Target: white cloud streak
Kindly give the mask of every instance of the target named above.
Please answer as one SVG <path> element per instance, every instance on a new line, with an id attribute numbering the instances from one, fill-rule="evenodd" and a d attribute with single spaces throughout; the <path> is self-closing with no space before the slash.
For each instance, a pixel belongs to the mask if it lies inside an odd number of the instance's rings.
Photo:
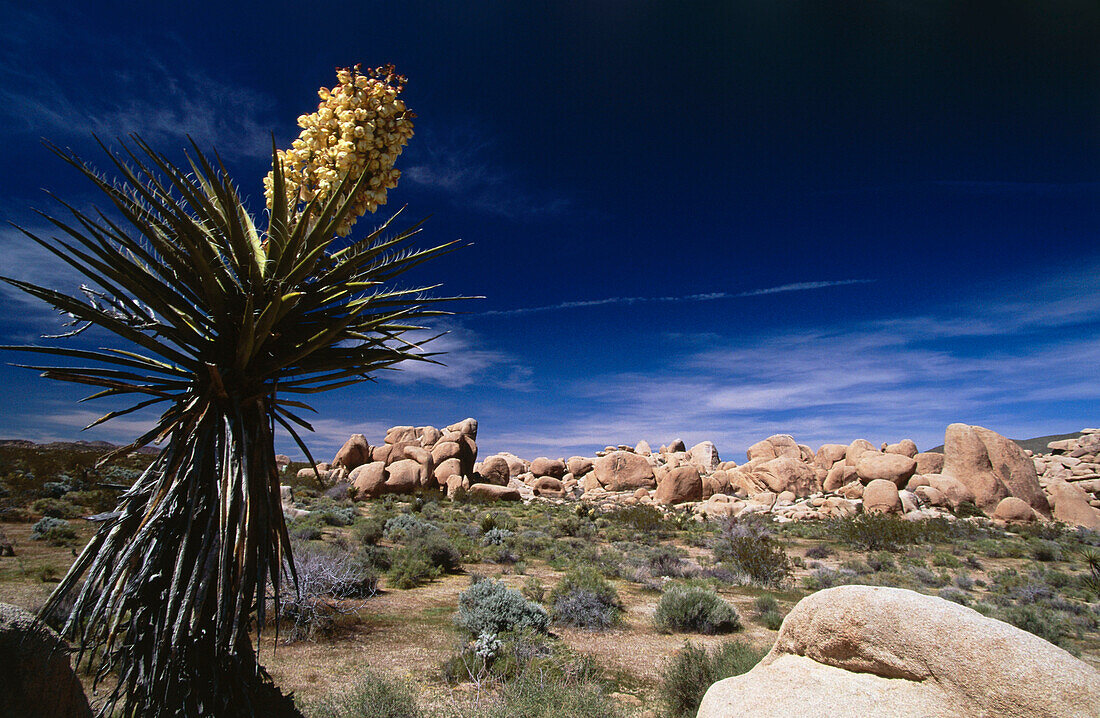
<path id="1" fill-rule="evenodd" d="M 678 296 L 648 297 L 614 297 L 601 299 L 564 302 L 558 304 L 502 310 L 493 310 L 482 312 L 474 316 L 520 316 L 535 313 L 600 306 L 617 305 L 627 306 L 643 303 L 660 303 L 702 301 L 743 298 L 776 294 L 872 283 L 876 281 L 872 279 L 850 279 L 845 280 L 803 282 L 787 284 L 735 293 L 725 292 L 703 293 Z"/>

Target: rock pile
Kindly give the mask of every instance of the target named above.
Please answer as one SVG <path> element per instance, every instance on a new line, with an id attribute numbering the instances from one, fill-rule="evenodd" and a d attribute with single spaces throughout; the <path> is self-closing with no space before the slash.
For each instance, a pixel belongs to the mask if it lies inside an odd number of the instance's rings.
<path id="1" fill-rule="evenodd" d="M 959 424 L 947 426 L 944 453 L 921 452 L 911 439 L 876 446 L 861 438 L 846 444 L 824 444 L 815 450 L 785 434 L 776 434 L 748 447 L 745 464 L 722 460 L 714 443 L 706 440 L 688 448 L 678 438 L 654 452 L 648 444 L 609 446 L 592 457 L 555 458 L 543 456 L 528 461 L 508 452 L 477 460 L 477 420 L 467 419 L 441 431 L 431 427 L 400 426 L 389 429 L 381 446 L 371 446 L 362 435 L 352 435 L 330 463 L 318 465 L 320 479 L 330 484 L 346 479 L 361 499 L 442 487 L 450 497 L 461 491 L 487 498 L 509 500 L 580 500 L 607 506 L 638 503 L 687 507 L 701 517 L 713 518 L 763 512 L 775 515 L 779 521 L 846 517 L 861 511 L 902 514 L 911 519 L 934 518 L 969 502 L 998 522 L 1022 522 L 1052 519 L 1100 529 L 1100 430 L 1087 430 L 1080 439 L 1050 443 L 1051 454 L 1033 456 L 1014 442 L 984 427 Z M 314 476 L 312 469 L 304 469 L 299 476 Z"/>
<path id="2" fill-rule="evenodd" d="M 1089 665 L 1035 635 L 946 600 L 902 589 L 851 585 L 819 591 L 801 600 L 784 620 L 772 651 L 748 673 L 719 681 L 709 688 L 698 711 L 699 718 L 773 718 L 816 715 L 836 717 L 893 716 L 899 718 L 937 716 L 1097 716 L 1100 705 L 1100 674 Z"/>
<path id="3" fill-rule="evenodd" d="M 431 426 L 396 426 L 388 429 L 381 445 L 372 446 L 362 434 L 352 435 L 336 454 L 331 462 L 318 464 L 316 474 L 311 467 L 298 472 L 299 479 L 315 478 L 327 485 L 333 485 L 346 480 L 359 499 L 375 498 L 383 494 L 408 494 L 420 490 L 431 490 L 443 487 L 451 494 L 460 487 L 470 489 L 478 452 L 476 441 L 478 425 L 476 419 L 469 418 L 440 430 Z"/>

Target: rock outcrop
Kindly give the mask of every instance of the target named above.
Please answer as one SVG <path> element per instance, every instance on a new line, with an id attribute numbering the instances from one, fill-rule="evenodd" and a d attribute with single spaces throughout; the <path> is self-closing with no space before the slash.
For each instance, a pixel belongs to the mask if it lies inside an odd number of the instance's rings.
<path id="1" fill-rule="evenodd" d="M 782 718 L 797 716 L 923 718 L 961 716 L 1075 718 L 1098 715 L 1100 704 L 1100 673 L 1063 650 L 1030 633 L 949 601 L 902 589 L 862 586 L 844 586 L 816 592 L 798 603 L 784 621 L 771 652 L 750 672 L 715 683 L 707 692 L 698 713 L 699 718 Z"/>
<path id="2" fill-rule="evenodd" d="M 25 610 L 12 605 L 0 603 L 0 716 L 27 718 L 91 718 L 92 710 L 78 678 L 71 666 L 68 647 L 50 628 Z"/>

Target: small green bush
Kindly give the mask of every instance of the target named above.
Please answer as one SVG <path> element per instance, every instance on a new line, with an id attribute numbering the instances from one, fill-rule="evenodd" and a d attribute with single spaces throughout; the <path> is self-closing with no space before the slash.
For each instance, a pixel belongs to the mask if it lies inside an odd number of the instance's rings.
<path id="1" fill-rule="evenodd" d="M 541 606 L 524 598 L 519 592 L 508 588 L 501 582 L 491 579 L 485 579 L 475 583 L 459 595 L 459 611 L 454 621 L 472 636 L 487 634 L 495 635 L 527 629 L 546 634 L 549 626 L 549 615 Z"/>
<path id="2" fill-rule="evenodd" d="M 306 705 L 305 712 L 310 718 L 419 718 L 423 714 L 417 702 L 415 689 L 406 682 L 389 678 L 368 668 L 351 688 Z"/>
<path id="3" fill-rule="evenodd" d="M 1062 557 L 1061 547 L 1054 540 L 1047 540 L 1039 539 L 1031 549 L 1031 555 L 1037 561 L 1043 562 L 1060 561 Z"/>
<path id="4" fill-rule="evenodd" d="M 354 534 L 357 540 L 364 546 L 372 546 L 377 544 L 383 538 L 384 532 L 384 522 L 376 518 L 370 518 L 355 525 Z"/>
<path id="5" fill-rule="evenodd" d="M 719 524 L 719 533 L 712 544 L 715 560 L 726 564 L 735 571 L 745 574 L 754 584 L 767 587 L 781 585 L 791 574 L 791 563 L 786 553 L 777 540 L 770 519 L 755 514 L 741 519 L 727 518 Z"/>
<path id="6" fill-rule="evenodd" d="M 589 566 L 578 566 L 567 572 L 550 593 L 549 601 L 552 605 L 560 598 L 578 590 L 584 590 L 593 594 L 604 604 L 622 609 L 622 603 L 614 586 L 597 570 Z"/>
<path id="7" fill-rule="evenodd" d="M 616 624 L 620 619 L 623 606 L 616 590 L 598 571 L 590 566 L 573 568 L 559 582 L 550 594 L 551 615 L 554 621 L 562 625 L 579 627 L 591 630 L 602 630 Z"/>
<path id="8" fill-rule="evenodd" d="M 921 537 L 921 529 L 916 522 L 911 522 L 888 514 L 876 513 L 861 513 L 849 518 L 837 519 L 831 522 L 834 536 L 842 542 L 862 551 L 875 551 L 892 550 L 918 542 Z"/>
<path id="9" fill-rule="evenodd" d="M 430 522 L 424 521 L 412 514 L 400 514 L 389 519 L 385 523 L 383 532 L 386 539 L 395 542 L 411 542 L 439 531 L 439 527 Z"/>
<path id="10" fill-rule="evenodd" d="M 690 718 L 695 716 L 706 690 L 716 681 L 745 673 L 758 663 L 766 652 L 739 641 L 730 641 L 710 652 L 689 642 L 665 665 L 660 692 L 666 713 L 672 718 Z"/>
<path id="11" fill-rule="evenodd" d="M 777 631 L 781 628 L 784 617 L 779 611 L 766 611 L 760 618 L 762 624 L 770 630 Z"/>
<path id="12" fill-rule="evenodd" d="M 674 585 L 664 592 L 654 615 L 654 621 L 658 629 L 664 632 L 697 632 L 705 634 L 725 633 L 738 630 L 742 627 L 739 615 L 731 605 L 723 600 L 712 590 L 696 586 L 686 586 Z"/>
<path id="13" fill-rule="evenodd" d="M 754 604 L 754 608 L 757 613 L 762 615 L 763 614 L 772 611 L 779 611 L 779 606 L 778 601 L 770 594 L 762 594 L 755 599 Z"/>
<path id="14" fill-rule="evenodd" d="M 42 498 L 33 502 L 31 509 L 36 512 L 45 516 L 66 519 L 72 519 L 80 517 L 84 512 L 77 506 L 65 499 L 51 498 Z"/>
<path id="15" fill-rule="evenodd" d="M 598 682 L 576 680 L 569 677 L 545 676 L 530 670 L 512 681 L 506 683 L 495 699 L 482 709 L 462 715 L 477 718 L 621 718 L 623 712 L 608 695 L 606 688 Z"/>
<path id="16" fill-rule="evenodd" d="M 65 520 L 54 517 L 44 517 L 32 527 L 31 540 L 44 540 L 56 545 L 63 545 L 78 538 L 75 529 Z"/>
<path id="17" fill-rule="evenodd" d="M 634 504 L 634 505 L 621 508 L 607 514 L 606 517 L 613 522 L 638 532 L 649 533 L 659 532 L 664 527 L 665 519 L 660 510 L 651 505 L 645 504 Z"/>
<path id="18" fill-rule="evenodd" d="M 404 590 L 414 588 L 427 581 L 439 577 L 442 573 L 442 569 L 431 564 L 426 557 L 408 547 L 402 547 L 393 551 L 390 556 L 391 564 L 387 572 L 387 578 L 390 585 L 396 588 Z"/>
<path id="19" fill-rule="evenodd" d="M 461 554 L 451 541 L 440 531 L 428 534 L 410 543 L 408 547 L 410 551 L 416 552 L 425 557 L 429 564 L 438 568 L 443 572 L 450 573 L 458 571 L 461 565 Z"/>

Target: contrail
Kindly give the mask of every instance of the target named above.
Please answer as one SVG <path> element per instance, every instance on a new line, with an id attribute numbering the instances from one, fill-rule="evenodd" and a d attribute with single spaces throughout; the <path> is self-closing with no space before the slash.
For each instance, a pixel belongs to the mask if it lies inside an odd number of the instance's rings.
<path id="1" fill-rule="evenodd" d="M 870 279 L 849 279 L 845 280 L 806 282 L 794 283 L 736 293 L 722 292 L 707 293 L 678 296 L 654 297 L 618 297 L 590 300 L 563 302 L 559 304 L 503 310 L 492 310 L 480 313 L 480 316 L 514 316 L 559 310 L 610 305 L 628 305 L 640 303 L 700 301 L 751 297 L 789 292 L 804 291 L 850 285 L 871 283 L 877 281 Z"/>

